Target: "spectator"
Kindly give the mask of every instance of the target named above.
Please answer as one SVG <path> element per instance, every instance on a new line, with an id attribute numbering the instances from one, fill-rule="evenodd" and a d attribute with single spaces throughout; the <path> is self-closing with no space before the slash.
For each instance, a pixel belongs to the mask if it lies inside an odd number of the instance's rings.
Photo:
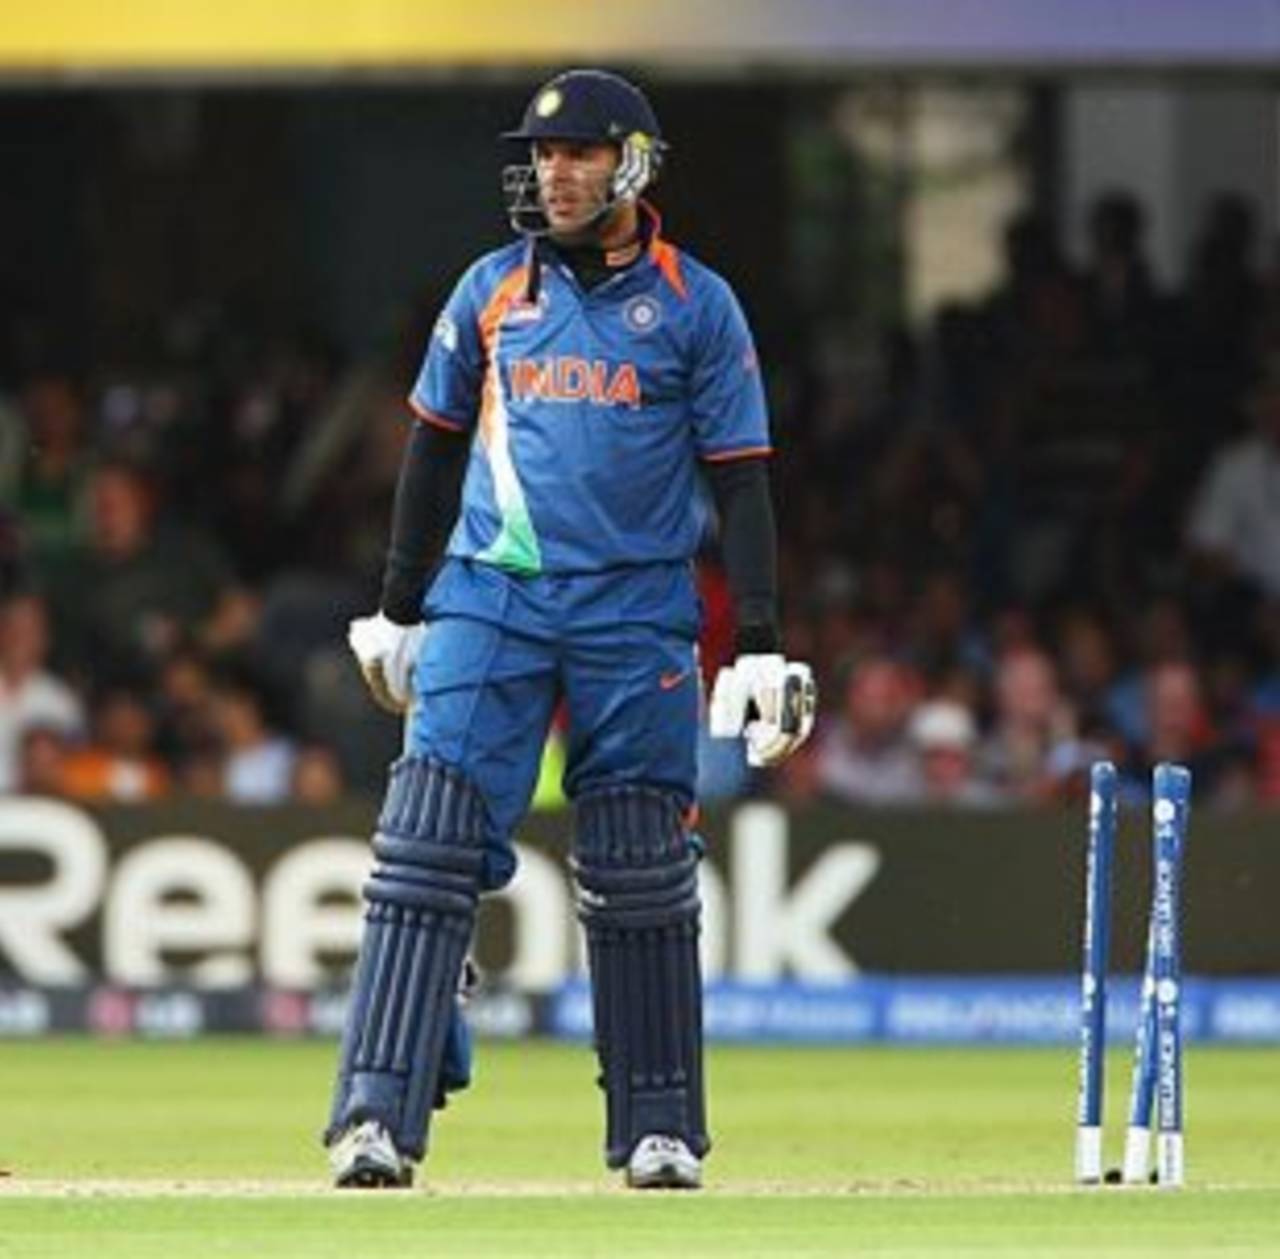
<path id="1" fill-rule="evenodd" d="M 84 419 L 82 399 L 73 382 L 67 376 L 53 374 L 34 377 L 21 392 L 21 408 L 27 436 L 26 460 L 21 470 L 16 497 L 31 560 L 46 573 L 64 565 L 83 534 L 82 501 L 87 469 L 87 456 L 84 447 Z"/>
<path id="2" fill-rule="evenodd" d="M 1241 383 L 1257 343 L 1263 312 L 1264 294 L 1254 267 L 1258 232 L 1257 212 L 1252 202 L 1238 193 L 1220 192 L 1210 201 L 1191 253 L 1185 302 L 1188 327 L 1185 347 L 1202 375 L 1200 397 L 1229 398 Z M 1213 387 L 1205 396 L 1204 387 Z"/>
<path id="3" fill-rule="evenodd" d="M 922 783 L 922 803 L 946 806 L 991 806 L 1000 802 L 1000 795 L 991 785 L 980 780 L 976 773 L 975 752 L 978 736 L 977 726 L 971 711 L 953 700 L 937 699 L 921 704 L 913 713 L 910 724 L 910 737 L 919 757 Z"/>
<path id="4" fill-rule="evenodd" d="M 1091 608 L 1075 605 L 1058 620 L 1055 647 L 1065 695 L 1082 721 L 1105 713 L 1109 693 L 1116 680 L 1117 671 L 1116 646 L 1104 620 Z"/>
<path id="5" fill-rule="evenodd" d="M 1206 615 L 1237 617 L 1257 597 L 1280 599 L 1280 363 L 1273 363 L 1249 400 L 1256 432 L 1225 445 L 1214 459 L 1197 490 L 1189 518 L 1188 539 L 1199 582 L 1208 586 L 1213 605 L 1204 608 Z M 1201 594 L 1201 605 L 1210 602 Z"/>
<path id="6" fill-rule="evenodd" d="M 1088 802 L 1091 791 L 1091 768 L 1098 761 L 1110 761 L 1117 766 L 1122 786 L 1132 783 L 1132 776 L 1127 774 L 1130 749 L 1104 725 L 1085 722 L 1078 737 L 1059 741 L 1051 751 L 1046 764 L 1048 779 L 1044 799 L 1054 804 L 1077 806 Z M 1145 799 L 1145 785 L 1141 792 L 1126 791 L 1120 796 L 1123 803 L 1142 803 Z"/>
<path id="7" fill-rule="evenodd" d="M 219 801 L 224 798 L 224 766 L 221 748 L 216 743 L 210 742 L 184 749 L 176 760 L 176 771 L 179 788 L 183 793 L 202 800 Z"/>
<path id="8" fill-rule="evenodd" d="M 910 653 L 914 664 L 931 679 L 956 671 L 984 675 L 989 673 L 991 666 L 989 648 L 984 636 L 975 627 L 970 604 L 970 594 L 960 575 L 954 571 L 944 570 L 930 574 L 923 583 L 911 616 Z"/>
<path id="9" fill-rule="evenodd" d="M 816 752 L 816 782 L 822 792 L 850 803 L 903 804 L 919 801 L 923 786 L 919 764 L 907 732 L 908 719 L 921 687 L 915 673 L 887 655 L 868 657 L 856 665 L 844 689 L 842 712 L 819 731 Z"/>
<path id="10" fill-rule="evenodd" d="M 1204 703 L 1199 675 L 1190 662 L 1169 662 L 1155 665 L 1145 678 L 1148 735 L 1143 750 L 1150 765 L 1166 760 L 1190 765 L 1211 743 L 1213 738 Z"/>
<path id="11" fill-rule="evenodd" d="M 85 719 L 81 702 L 72 690 L 44 667 L 49 648 L 48 620 L 44 601 L 32 592 L 18 592 L 0 601 L 0 794 L 14 790 L 18 783 L 22 741 L 26 732 L 37 727 L 55 731 L 65 738 L 79 737 L 84 731 Z"/>
<path id="12" fill-rule="evenodd" d="M 1211 723 L 1202 680 L 1196 667 L 1187 660 L 1155 663 L 1144 676 L 1147 737 L 1132 755 L 1130 774 L 1134 791 L 1150 781 L 1151 768 L 1165 760 L 1190 767 L 1198 799 L 1215 804 L 1239 805 L 1253 793 L 1246 752 L 1223 741 Z"/>
<path id="13" fill-rule="evenodd" d="M 1146 214 L 1139 200 L 1126 190 L 1115 189 L 1100 195 L 1089 212 L 1089 236 L 1092 254 L 1083 282 L 1087 319 L 1095 352 L 1107 358 L 1125 357 L 1145 361 L 1158 333 L 1160 300 L 1145 252 Z"/>
<path id="14" fill-rule="evenodd" d="M 63 790 L 67 796 L 89 803 L 141 803 L 155 800 L 167 794 L 171 784 L 169 771 L 155 750 L 156 727 L 150 711 L 138 693 L 122 686 L 107 691 L 94 710 L 95 739 L 89 746 L 76 750 L 67 757 L 63 773 Z"/>
<path id="15" fill-rule="evenodd" d="M 300 804 L 316 806 L 330 805 L 340 798 L 345 788 L 341 767 L 335 752 L 326 745 L 313 743 L 304 746 L 299 750 L 293 766 L 292 779 L 292 798 Z"/>
<path id="16" fill-rule="evenodd" d="M 56 590 L 56 623 L 70 664 L 94 678 L 150 678 L 183 637 L 209 640 L 226 649 L 247 636 L 248 626 L 243 625 L 243 601 L 217 545 L 198 531 L 158 529 L 155 486 L 136 466 L 120 463 L 100 465 L 90 477 L 89 498 L 92 529 L 91 542 L 77 553 Z"/>
<path id="17" fill-rule="evenodd" d="M 214 696 L 214 718 L 224 751 L 222 782 L 225 797 L 233 803 L 258 805 L 281 804 L 291 797 L 297 750 L 292 740 L 272 730 L 266 720 L 261 696 L 246 679 L 227 677 L 216 686 Z"/>
<path id="18" fill-rule="evenodd" d="M 1128 636 L 1133 639 L 1129 653 L 1139 664 L 1124 674 L 1108 689 L 1105 702 L 1105 719 L 1123 740 L 1134 746 L 1145 744 L 1149 736 L 1148 721 L 1147 676 L 1150 669 L 1160 664 L 1185 662 L 1192 657 L 1193 638 L 1184 605 L 1175 598 L 1164 596 L 1150 601 L 1130 620 Z"/>
<path id="19" fill-rule="evenodd" d="M 71 748 L 65 732 L 56 727 L 33 726 L 25 731 L 21 741 L 16 789 L 19 795 L 56 796 L 64 795 L 66 759 Z"/>
<path id="20" fill-rule="evenodd" d="M 214 721 L 213 685 L 208 664 L 201 653 L 189 647 L 181 647 L 164 661 L 159 678 L 160 745 L 170 763 L 182 764 L 190 757 L 213 746 L 217 739 Z"/>
<path id="21" fill-rule="evenodd" d="M 988 298 L 983 311 L 983 328 L 990 347 L 1004 360 L 1025 369 L 1034 369 L 1043 363 L 1050 365 L 1078 351 L 1084 333 L 1079 286 L 1063 259 L 1048 221 L 1032 210 L 1018 213 L 1006 226 L 1003 240 L 1008 279 Z M 963 346 L 971 358 L 974 346 Z"/>
<path id="22" fill-rule="evenodd" d="M 995 710 L 993 727 L 977 752 L 982 778 L 1007 799 L 1030 803 L 1042 801 L 1052 792 L 1048 763 L 1057 744 L 1074 736 L 1074 721 L 1069 707 L 1060 693 L 1054 662 L 1041 648 L 1025 646 L 1008 652 L 998 661 L 994 683 Z"/>

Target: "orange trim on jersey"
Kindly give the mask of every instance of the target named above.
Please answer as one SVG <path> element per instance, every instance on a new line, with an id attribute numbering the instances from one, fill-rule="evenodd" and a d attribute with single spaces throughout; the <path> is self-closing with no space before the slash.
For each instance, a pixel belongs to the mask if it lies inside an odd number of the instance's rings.
<path id="1" fill-rule="evenodd" d="M 629 264 L 638 257 L 641 249 L 641 244 L 638 240 L 634 240 L 620 248 L 604 252 L 604 260 L 607 267 L 618 268 Z"/>
<path id="2" fill-rule="evenodd" d="M 773 450 L 771 446 L 757 446 L 728 451 L 705 454 L 700 457 L 707 462 L 723 462 L 758 457 L 772 456 Z"/>
<path id="3" fill-rule="evenodd" d="M 500 281 L 478 316 L 478 322 L 482 349 L 487 360 L 478 422 L 482 439 L 488 446 L 492 437 L 497 368 L 493 353 L 499 327 L 505 314 L 526 289 L 528 280 L 528 267 L 522 264 L 510 272 Z"/>
<path id="4" fill-rule="evenodd" d="M 454 433 L 463 433 L 467 430 L 464 425 L 443 416 L 420 405 L 412 395 L 408 399 L 408 404 L 416 419 L 437 428 Z"/>
<path id="5" fill-rule="evenodd" d="M 688 300 L 688 293 L 680 262 L 680 255 L 678 249 L 669 243 L 655 236 L 650 243 L 649 250 L 650 257 L 668 282 L 681 299 Z"/>
<path id="6" fill-rule="evenodd" d="M 688 300 L 688 292 L 680 261 L 680 250 L 661 237 L 662 225 L 661 216 L 649 201 L 640 200 L 638 209 L 650 222 L 648 255 L 676 293 L 684 300 Z"/>

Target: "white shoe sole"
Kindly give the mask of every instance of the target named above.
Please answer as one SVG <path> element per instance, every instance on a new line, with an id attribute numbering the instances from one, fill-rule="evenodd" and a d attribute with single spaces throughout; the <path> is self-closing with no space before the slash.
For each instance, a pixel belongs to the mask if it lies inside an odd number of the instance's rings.
<path id="1" fill-rule="evenodd" d="M 656 1189 L 695 1190 L 701 1188 L 701 1163 L 682 1142 L 655 1138 L 644 1138 L 638 1144 L 626 1169 L 625 1183 L 632 1189 Z"/>
<path id="2" fill-rule="evenodd" d="M 690 1174 L 673 1164 L 665 1164 L 660 1168 L 638 1172 L 628 1169 L 625 1182 L 629 1188 L 641 1190 L 659 1189 L 678 1190 L 697 1190 L 701 1188 L 701 1178 L 699 1173 Z"/>
<path id="3" fill-rule="evenodd" d="M 358 1156 L 349 1167 L 335 1177 L 335 1187 L 345 1189 L 353 1188 L 366 1189 L 396 1189 L 411 1188 L 413 1180 L 413 1167 L 407 1163 L 398 1169 L 390 1167 L 382 1161 Z"/>
<path id="4" fill-rule="evenodd" d="M 399 1155 L 385 1129 L 370 1121 L 348 1131 L 331 1147 L 330 1160 L 335 1187 L 368 1189 L 407 1188 L 413 1183 L 413 1163 Z"/>

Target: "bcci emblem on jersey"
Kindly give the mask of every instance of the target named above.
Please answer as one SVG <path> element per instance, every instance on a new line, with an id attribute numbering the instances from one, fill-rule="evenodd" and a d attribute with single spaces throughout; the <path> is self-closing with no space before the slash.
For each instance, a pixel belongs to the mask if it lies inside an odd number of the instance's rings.
<path id="1" fill-rule="evenodd" d="M 661 321 L 661 308 L 657 300 L 649 296 L 642 295 L 631 299 L 624 305 L 622 313 L 624 321 L 632 332 L 642 335 L 653 331 Z"/>

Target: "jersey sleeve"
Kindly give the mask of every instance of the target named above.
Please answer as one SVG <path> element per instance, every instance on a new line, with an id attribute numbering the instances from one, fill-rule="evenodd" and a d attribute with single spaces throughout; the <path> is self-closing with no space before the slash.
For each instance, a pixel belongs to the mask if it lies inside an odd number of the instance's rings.
<path id="1" fill-rule="evenodd" d="M 484 358 L 479 326 L 479 309 L 477 301 L 477 268 L 473 266 L 463 275 L 436 321 L 415 383 L 409 397 L 410 408 L 424 421 L 457 431 L 469 431 L 474 425 L 479 407 L 484 366 Z"/>
<path id="2" fill-rule="evenodd" d="M 699 457 L 712 462 L 769 453 L 771 448 L 766 400 L 753 339 L 744 314 L 732 290 L 722 281 L 717 280 L 704 295 L 700 331 L 691 377 L 692 411 L 695 448 Z"/>

